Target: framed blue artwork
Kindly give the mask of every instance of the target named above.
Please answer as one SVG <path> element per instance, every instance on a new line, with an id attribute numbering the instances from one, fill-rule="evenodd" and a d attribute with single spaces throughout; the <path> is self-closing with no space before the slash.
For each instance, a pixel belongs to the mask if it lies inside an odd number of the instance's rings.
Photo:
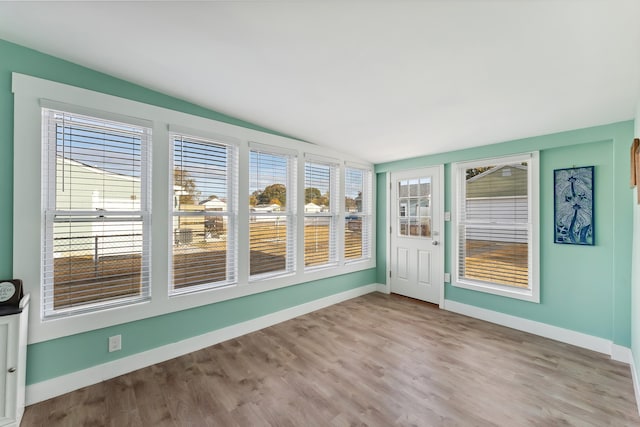
<path id="1" fill-rule="evenodd" d="M 588 166 L 554 170 L 554 242 L 560 244 L 595 245 L 594 224 L 594 166 Z"/>

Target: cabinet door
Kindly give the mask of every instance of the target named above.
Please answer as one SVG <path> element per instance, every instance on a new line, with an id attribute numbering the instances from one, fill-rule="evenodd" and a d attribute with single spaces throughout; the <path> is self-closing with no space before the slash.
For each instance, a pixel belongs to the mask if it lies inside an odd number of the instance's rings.
<path id="1" fill-rule="evenodd" d="M 9 372 L 9 369 L 17 369 L 18 321 L 18 316 L 4 316 L 0 318 L 0 404 L 0 426 L 15 420 L 16 412 L 16 399 L 17 371 Z"/>

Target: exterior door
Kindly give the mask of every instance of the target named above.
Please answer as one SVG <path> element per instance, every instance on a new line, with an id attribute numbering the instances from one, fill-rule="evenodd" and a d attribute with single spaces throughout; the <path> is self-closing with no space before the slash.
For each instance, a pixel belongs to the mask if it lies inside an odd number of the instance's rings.
<path id="1" fill-rule="evenodd" d="M 390 259 L 390 282 L 391 292 L 433 303 L 440 304 L 444 287 L 443 266 L 443 257 L 444 251 L 441 226 L 442 212 L 441 199 L 443 180 L 443 165 L 421 169 L 391 173 L 390 216 L 391 220 Z"/>

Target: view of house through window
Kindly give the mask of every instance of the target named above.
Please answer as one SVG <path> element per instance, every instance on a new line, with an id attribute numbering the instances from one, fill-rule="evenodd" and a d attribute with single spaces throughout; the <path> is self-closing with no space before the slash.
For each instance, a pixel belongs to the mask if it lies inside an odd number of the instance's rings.
<path id="1" fill-rule="evenodd" d="M 43 141 L 46 169 L 43 178 L 45 209 L 45 232 L 43 238 L 43 304 L 44 317 L 63 315 L 97 305 L 111 305 L 147 297 L 149 286 L 148 191 L 147 148 L 152 130 L 148 128 L 47 109 L 43 109 L 44 134 Z"/>
<path id="2" fill-rule="evenodd" d="M 173 276 L 173 292 L 191 290 L 231 283 L 236 280 L 237 239 L 236 234 L 237 220 L 235 214 L 237 159 L 237 147 L 196 137 L 172 134 L 173 158 L 173 220 L 172 224 L 173 246 L 172 258 Z"/>
<path id="3" fill-rule="evenodd" d="M 460 279 L 526 289 L 530 287 L 530 276 L 529 272 L 530 224 L 529 211 L 531 202 L 529 184 L 529 161 L 519 161 L 507 164 L 495 164 L 489 163 L 464 167 L 459 170 L 460 180 L 464 182 L 460 191 L 458 225 L 458 249 L 459 253 L 458 274 Z"/>

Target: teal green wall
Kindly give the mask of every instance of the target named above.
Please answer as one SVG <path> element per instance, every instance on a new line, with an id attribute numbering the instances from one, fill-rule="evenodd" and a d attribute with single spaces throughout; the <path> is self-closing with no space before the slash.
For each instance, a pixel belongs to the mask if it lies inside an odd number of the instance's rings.
<path id="1" fill-rule="evenodd" d="M 27 383 L 32 384 L 198 335 L 300 304 L 375 282 L 376 269 L 359 272 L 289 287 L 210 305 L 35 344 L 28 346 L 27 365 Z M 11 91 L 11 72 L 17 72 L 150 104 L 257 130 L 273 133 L 277 133 L 162 94 L 26 48 L 0 40 L 0 278 L 12 277 L 13 179 L 13 97 Z M 122 334 L 124 343 L 122 352 L 108 353 L 106 347 L 107 338 L 115 333 Z"/>
<path id="2" fill-rule="evenodd" d="M 444 292 L 447 299 L 572 330 L 607 339 L 626 347 L 630 346 L 631 309 L 630 300 L 632 228 L 632 208 L 629 193 L 629 146 L 633 133 L 633 120 L 614 124 L 531 138 L 377 165 L 375 170 L 380 178 L 383 173 L 445 163 L 445 209 L 450 212 L 452 196 L 450 182 L 451 162 L 500 156 L 536 150 L 540 151 L 540 269 L 541 303 L 537 304 L 455 287 L 447 284 Z M 595 165 L 595 221 L 596 245 L 592 247 L 553 244 L 553 169 L 575 166 Z M 378 233 L 386 218 L 386 208 L 377 211 Z M 451 248 L 451 224 L 447 223 L 445 228 L 447 247 Z M 451 272 L 451 252 L 447 249 L 445 257 L 445 270 Z M 387 186 L 378 186 L 378 199 L 386 198 Z M 386 271 L 386 264 L 378 259 L 378 278 L 381 271 Z"/>
<path id="3" fill-rule="evenodd" d="M 384 284 L 386 283 L 386 269 L 387 241 L 388 231 L 386 228 L 386 217 L 381 217 L 377 216 L 376 231 L 376 248 L 377 252 L 376 263 L 377 266 L 382 266 L 377 269 L 377 283 Z M 387 194 L 386 189 L 388 185 L 385 173 L 379 173 L 376 178 L 377 204 L 376 208 L 378 216 L 382 212 L 387 212 Z"/>

